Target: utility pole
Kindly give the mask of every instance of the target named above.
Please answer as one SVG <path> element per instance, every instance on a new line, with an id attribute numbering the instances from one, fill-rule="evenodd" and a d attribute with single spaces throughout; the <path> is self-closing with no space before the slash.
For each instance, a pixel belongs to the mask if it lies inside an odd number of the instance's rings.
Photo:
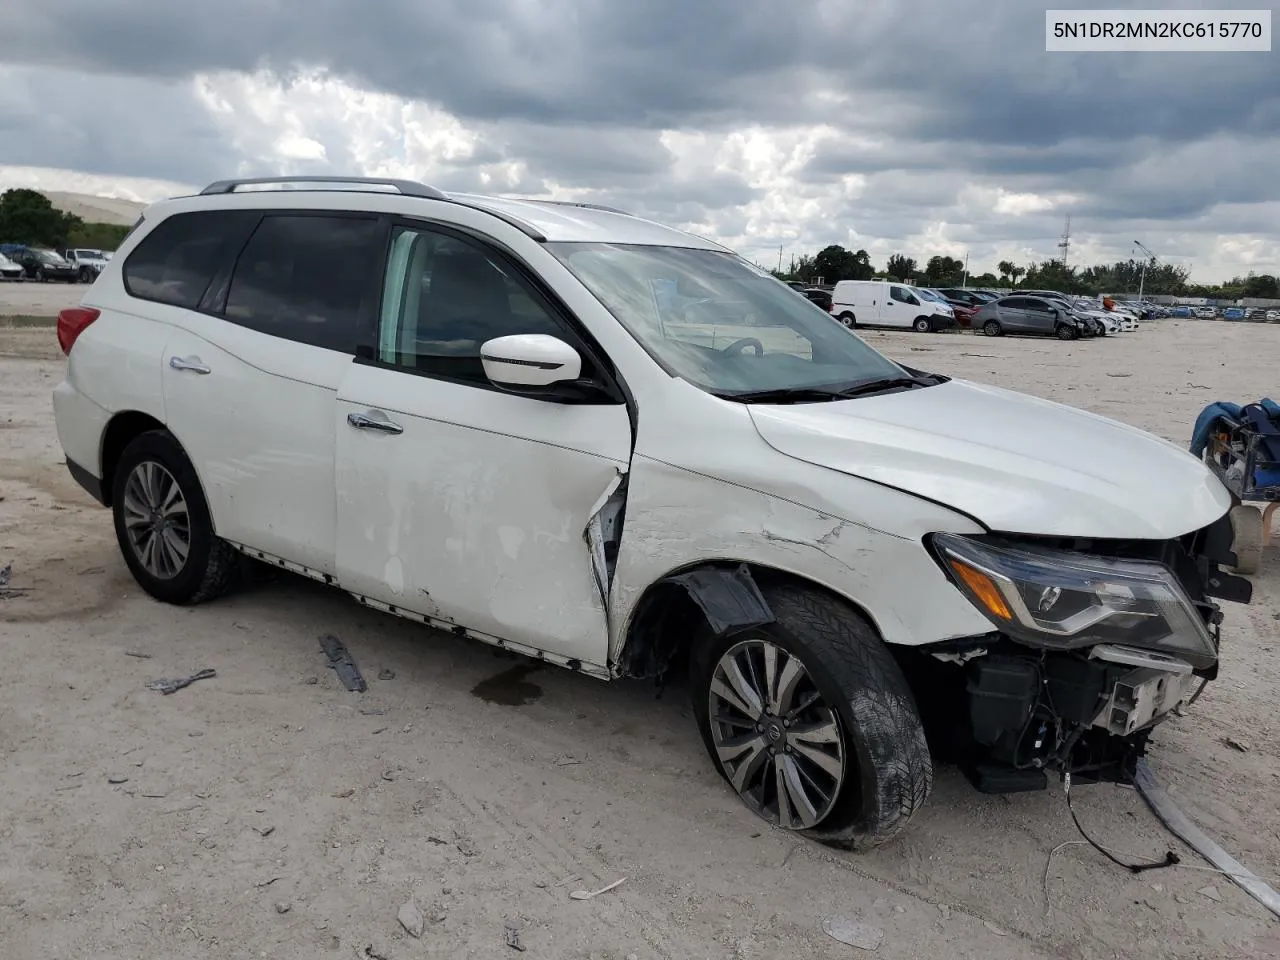
<path id="1" fill-rule="evenodd" d="M 1153 253 L 1139 241 L 1133 240 L 1134 245 L 1144 254 L 1144 258 L 1140 275 L 1140 283 L 1138 295 L 1139 304 L 1142 304 L 1145 281 L 1145 274 L 1148 262 L 1156 259 Z"/>
<path id="2" fill-rule="evenodd" d="M 1067 214 L 1064 230 L 1060 240 L 1057 245 L 1061 252 L 1061 264 L 1064 269 L 1067 267 L 1069 254 L 1070 242 L 1070 233 L 1071 217 Z"/>
<path id="3" fill-rule="evenodd" d="M 780 244 L 778 258 L 778 268 L 777 272 L 781 274 L 781 270 L 783 251 L 783 244 Z"/>
<path id="4" fill-rule="evenodd" d="M 966 250 L 966 254 L 962 284 L 962 289 L 967 289 L 967 278 L 969 274 L 969 252 Z"/>

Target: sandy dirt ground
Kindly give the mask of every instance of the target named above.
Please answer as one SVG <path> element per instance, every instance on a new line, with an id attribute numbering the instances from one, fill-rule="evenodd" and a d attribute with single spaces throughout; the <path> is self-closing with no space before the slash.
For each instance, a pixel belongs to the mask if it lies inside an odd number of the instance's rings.
<path id="1" fill-rule="evenodd" d="M 89 286 L 76 283 L 38 283 L 30 281 L 7 281 L 0 284 L 0 323 L 6 318 L 21 317 L 47 318 L 56 316 L 61 309 L 78 305 Z"/>
<path id="2" fill-rule="evenodd" d="M 1008 797 L 981 797 L 954 770 L 941 769 L 931 801 L 898 842 L 864 856 L 833 852 L 758 822 L 716 777 L 696 733 L 685 690 L 600 681 L 527 663 L 361 608 L 338 592 L 290 578 L 255 586 L 195 610 L 162 606 L 140 593 L 118 555 L 109 518 L 65 474 L 49 398 L 64 366 L 50 329 L 0 329 L 0 567 L 12 563 L 12 581 L 0 604 L 0 752 L 0 956 L 7 958 L 387 958 L 515 956 L 504 930 L 516 924 L 526 956 L 550 958 L 982 958 L 1274 958 L 1280 955 L 1280 925 L 1255 902 L 1167 834 L 1131 788 L 1089 785 L 1073 793 L 1077 813 L 1096 839 L 1133 858 L 1177 851 L 1185 866 L 1132 875 L 1080 843 L 1060 789 Z M 1185 445 L 1197 411 L 1211 399 L 1279 395 L 1280 327 L 1167 320 L 1118 338 L 1069 344 L 960 335 L 866 334 L 874 345 L 915 366 L 1027 391 L 1121 419 Z M 1222 674 L 1186 717 L 1167 722 L 1156 735 L 1151 764 L 1181 807 L 1257 873 L 1280 876 L 1280 555 L 1269 549 L 1251 606 L 1228 605 Z M 344 639 L 370 682 L 366 694 L 345 692 L 316 642 L 326 632 Z M 821 927 L 834 914 L 874 927 L 884 935 L 874 955 L 836 942 Z M 218 676 L 164 697 L 145 682 L 214 667 Z M 421 939 L 405 934 L 396 913 L 411 898 L 426 918 Z M 568 894 L 625 879 L 614 891 L 582 903 Z M 38 313 L 27 303 L 0 313 Z"/>

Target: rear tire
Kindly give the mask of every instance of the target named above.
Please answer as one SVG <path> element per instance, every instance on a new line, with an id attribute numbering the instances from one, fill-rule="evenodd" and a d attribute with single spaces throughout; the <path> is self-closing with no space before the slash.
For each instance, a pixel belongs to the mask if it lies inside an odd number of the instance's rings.
<path id="1" fill-rule="evenodd" d="M 840 314 L 838 317 L 839 322 L 847 328 L 852 329 L 856 328 L 857 324 L 856 318 L 853 313 L 847 311 Z"/>
<path id="2" fill-rule="evenodd" d="M 1003 331 L 1000 323 L 996 320 L 992 319 L 985 322 L 983 326 L 983 331 L 986 336 L 991 337 L 997 337 L 1002 335 Z"/>
<path id="3" fill-rule="evenodd" d="M 92 283 L 94 276 L 93 271 L 87 267 L 83 267 L 79 270 L 78 277 L 78 281 L 85 284 Z"/>
<path id="4" fill-rule="evenodd" d="M 699 727 L 715 766 L 753 812 L 772 823 L 844 849 L 869 849 L 895 837 L 925 802 L 932 788 L 933 768 L 921 721 L 906 680 L 879 635 L 857 611 L 835 598 L 805 587 L 778 585 L 761 589 L 777 617 L 776 622 L 696 644 L 691 664 L 693 706 Z M 747 696 L 740 694 L 735 680 L 747 683 Z"/>
<path id="5" fill-rule="evenodd" d="M 913 327 L 916 332 L 925 333 L 932 331 L 932 323 L 928 318 L 920 317 L 914 321 Z"/>
<path id="6" fill-rule="evenodd" d="M 140 434 L 126 446 L 115 468 L 111 501 L 119 547 L 136 581 L 149 595 L 163 602 L 184 605 L 200 603 L 223 594 L 233 585 L 241 569 L 239 552 L 215 535 L 207 502 L 194 469 L 178 441 L 166 431 L 155 430 Z"/>

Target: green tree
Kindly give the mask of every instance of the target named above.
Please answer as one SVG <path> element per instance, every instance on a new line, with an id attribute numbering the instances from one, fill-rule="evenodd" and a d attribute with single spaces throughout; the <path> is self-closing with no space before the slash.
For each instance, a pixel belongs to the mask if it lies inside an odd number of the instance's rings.
<path id="1" fill-rule="evenodd" d="M 818 252 L 812 259 L 812 277 L 821 277 L 825 283 L 833 283 L 842 280 L 860 280 L 869 279 L 874 272 L 870 262 L 869 254 L 864 250 L 852 252 L 839 245 L 829 245 Z"/>
<path id="2" fill-rule="evenodd" d="M 968 277 L 968 287 L 981 289 L 986 288 L 998 288 L 1003 285 L 1000 279 L 993 273 L 987 272 L 982 274 Z"/>
<path id="3" fill-rule="evenodd" d="M 1018 268 L 1010 261 L 1000 261 L 997 265 L 1001 281 L 1003 285 L 1009 285 L 1011 280 L 1015 276 L 1015 272 Z"/>
<path id="4" fill-rule="evenodd" d="M 1065 265 L 1059 260 L 1049 260 L 1031 266 L 1026 273 L 1026 284 L 1033 289 L 1053 290 L 1065 293 L 1076 293 L 1079 286 L 1074 268 Z"/>
<path id="5" fill-rule="evenodd" d="M 23 188 L 6 190 L 0 197 L 0 241 L 21 243 L 35 246 L 64 247 L 72 230 L 80 226 L 82 222 L 80 218 L 57 210 L 45 196 L 37 191 Z"/>
<path id="6" fill-rule="evenodd" d="M 1251 275 L 1246 279 L 1241 296 L 1249 298 L 1280 298 L 1280 291 L 1276 277 L 1269 275 Z"/>
<path id="7" fill-rule="evenodd" d="M 888 258 L 886 272 L 892 278 L 904 282 L 913 277 L 916 271 L 916 261 L 901 254 L 894 254 Z"/>
<path id="8" fill-rule="evenodd" d="M 955 286 L 961 283 L 964 272 L 964 265 L 962 261 L 948 256 L 935 256 L 930 258 L 925 268 L 924 276 L 926 285 L 933 287 L 942 287 Z"/>

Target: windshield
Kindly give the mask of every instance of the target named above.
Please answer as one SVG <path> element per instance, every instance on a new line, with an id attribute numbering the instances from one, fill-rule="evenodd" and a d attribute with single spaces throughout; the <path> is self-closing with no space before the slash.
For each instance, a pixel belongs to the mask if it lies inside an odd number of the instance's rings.
<path id="1" fill-rule="evenodd" d="M 92 249 L 76 249 L 74 252 L 75 257 L 79 259 L 101 259 L 102 255 L 101 251 Z"/>
<path id="2" fill-rule="evenodd" d="M 919 296 L 924 299 L 943 304 L 950 305 L 945 297 L 938 293 L 930 289 L 913 287 L 912 290 Z"/>
<path id="3" fill-rule="evenodd" d="M 809 300 L 798 296 L 784 284 L 734 255 L 710 250 L 623 244 L 554 242 L 544 245 L 588 288 L 641 345 L 670 373 L 718 395 L 845 385 L 906 376 L 906 371 L 871 348 Z"/>
<path id="4" fill-rule="evenodd" d="M 41 250 L 36 250 L 36 256 L 44 262 L 58 264 L 65 262 L 61 256 L 51 251 Z"/>

